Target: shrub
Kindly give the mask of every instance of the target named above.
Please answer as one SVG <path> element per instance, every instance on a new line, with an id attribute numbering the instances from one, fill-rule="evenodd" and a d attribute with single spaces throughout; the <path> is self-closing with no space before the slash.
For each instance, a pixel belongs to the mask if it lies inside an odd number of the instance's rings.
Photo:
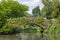
<path id="1" fill-rule="evenodd" d="M 4 25 L 1 29 L 0 27 L 0 34 L 4 33 L 3 34 L 13 33 L 14 29 L 13 25 L 8 23 L 6 23 L 5 26 Z"/>

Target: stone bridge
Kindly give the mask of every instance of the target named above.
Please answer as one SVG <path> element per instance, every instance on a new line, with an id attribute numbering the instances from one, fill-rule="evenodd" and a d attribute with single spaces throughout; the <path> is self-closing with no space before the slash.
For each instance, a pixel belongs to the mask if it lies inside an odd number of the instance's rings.
<path id="1" fill-rule="evenodd" d="M 51 21 L 45 18 L 37 17 L 21 17 L 19 18 L 12 18 L 11 20 L 11 18 L 7 20 L 8 22 L 14 25 L 16 26 L 14 27 L 16 27 L 22 24 L 28 24 L 34 26 L 35 25 L 39 27 L 43 30 L 47 28 L 48 25 Z"/>

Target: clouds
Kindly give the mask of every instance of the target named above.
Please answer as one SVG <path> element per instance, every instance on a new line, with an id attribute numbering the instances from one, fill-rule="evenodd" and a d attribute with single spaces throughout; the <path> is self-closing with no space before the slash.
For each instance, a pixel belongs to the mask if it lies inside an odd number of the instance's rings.
<path id="1" fill-rule="evenodd" d="M 41 0 L 18 0 L 19 2 L 28 6 L 29 6 L 29 11 L 27 12 L 32 13 L 32 9 L 39 5 L 41 7 L 40 10 L 43 6 L 43 3 L 42 5 Z"/>
<path id="2" fill-rule="evenodd" d="M 19 2 L 23 4 L 24 4 L 30 7 L 30 8 L 34 8 L 37 4 L 38 6 L 38 3 L 41 1 L 39 0 L 32 0 L 26 1 L 23 0 Z"/>

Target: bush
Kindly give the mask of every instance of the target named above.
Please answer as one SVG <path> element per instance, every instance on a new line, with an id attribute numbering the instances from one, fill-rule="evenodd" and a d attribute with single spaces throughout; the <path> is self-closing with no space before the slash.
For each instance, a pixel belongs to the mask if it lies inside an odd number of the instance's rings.
<path id="1" fill-rule="evenodd" d="M 57 21 L 55 25 L 49 24 L 48 23 L 47 29 L 44 30 L 44 32 L 51 33 L 60 33 L 60 23 L 59 19 L 55 20 Z"/>
<path id="2" fill-rule="evenodd" d="M 4 25 L 1 29 L 0 27 L 0 34 L 4 34 L 13 33 L 14 29 L 13 25 L 8 23 L 6 23 L 5 26 Z"/>
<path id="3" fill-rule="evenodd" d="M 41 30 L 41 28 L 37 26 L 33 25 L 33 26 L 29 24 L 23 24 L 19 26 L 19 27 L 21 31 L 21 32 L 30 33 L 40 32 Z"/>

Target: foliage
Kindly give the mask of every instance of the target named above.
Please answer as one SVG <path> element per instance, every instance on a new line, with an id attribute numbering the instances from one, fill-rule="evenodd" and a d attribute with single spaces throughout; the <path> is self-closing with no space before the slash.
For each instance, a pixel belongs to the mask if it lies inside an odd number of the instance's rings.
<path id="1" fill-rule="evenodd" d="M 28 7 L 24 5 L 19 3 L 19 2 L 13 0 L 9 1 L 10 0 L 5 0 L 1 2 L 0 3 L 0 13 L 1 13 L 6 16 L 8 17 L 6 18 L 10 18 L 13 17 L 13 18 L 17 17 L 21 17 L 25 15 L 24 12 L 28 10 Z"/>
<path id="2" fill-rule="evenodd" d="M 49 19 L 60 17 L 59 16 L 60 12 L 59 14 L 60 7 L 59 0 L 42 0 L 42 1 L 44 5 L 43 10 L 42 8 L 42 13 L 46 15 L 44 16 Z"/>
<path id="3" fill-rule="evenodd" d="M 32 11 L 33 16 L 39 16 L 40 14 L 40 9 L 38 5 L 37 7 L 35 7 Z"/>
<path id="4" fill-rule="evenodd" d="M 40 12 L 41 12 L 42 16 L 42 17 L 46 18 L 45 17 L 51 21 L 48 25 L 46 29 L 43 31 L 50 33 L 59 33 L 60 31 L 60 20 L 59 22 L 60 18 L 59 19 L 60 15 L 60 1 L 58 0 L 42 0 L 42 2 L 44 5 L 44 6 Z M 53 20 L 58 19 L 56 20 L 57 22 L 56 21 L 54 26 L 53 24 L 55 23 L 52 24 L 52 23 L 53 21 L 51 19 L 55 19 Z"/>
<path id="5" fill-rule="evenodd" d="M 4 24 L 6 25 L 1 28 L 0 29 L 0 34 L 4 34 L 13 33 L 14 29 L 13 25 L 9 23 L 6 23 L 8 24 Z"/>
<path id="6" fill-rule="evenodd" d="M 16 18 L 8 19 L 8 23 L 9 22 L 13 24 L 23 24 L 28 23 L 26 24 L 30 23 L 37 24 L 42 22 L 43 20 L 43 18 L 41 17 L 19 17 L 21 18 Z"/>
<path id="7" fill-rule="evenodd" d="M 27 9 L 29 8 L 25 5 L 19 3 L 19 2 L 12 0 L 1 0 L 0 5 L 0 27 L 1 29 L 4 25 L 5 27 L 6 22 L 7 24 L 7 19 L 11 18 L 15 18 L 24 16 L 28 13 L 26 12 L 25 14 L 25 11 L 29 10 Z"/>
<path id="8" fill-rule="evenodd" d="M 19 27 L 20 31 L 24 33 L 31 33 L 40 32 L 41 30 L 41 28 L 35 25 L 25 24 L 21 24 Z"/>
<path id="9" fill-rule="evenodd" d="M 44 30 L 45 33 L 57 33 L 55 34 L 60 33 L 60 18 L 59 18 L 55 21 L 57 21 L 55 25 L 48 24 L 47 29 Z"/>
<path id="10" fill-rule="evenodd" d="M 12 24 L 16 24 L 20 26 L 16 26 L 23 32 L 29 32 L 27 33 L 32 32 L 40 32 L 41 31 L 40 28 L 41 30 L 41 25 L 38 24 L 41 23 L 43 19 L 39 17 L 19 17 L 21 18 L 17 18 L 13 19 L 15 18 L 11 19 L 8 19 L 8 22 Z"/>
<path id="11" fill-rule="evenodd" d="M 43 5 L 44 4 L 44 7 L 42 8 L 42 10 L 40 10 L 39 6 L 35 7 L 32 11 L 33 14 L 33 16 L 29 14 L 28 14 L 28 12 L 26 12 L 28 10 L 28 7 L 25 5 L 19 3 L 19 2 L 13 0 L 3 0 L 0 2 L 0 34 L 4 34 L 5 32 L 7 35 L 8 33 L 16 33 L 16 32 L 29 32 L 30 33 L 30 32 L 40 32 L 42 33 L 45 32 L 45 33 L 59 33 L 60 32 L 60 4 L 59 4 L 60 3 L 59 0 L 42 0 Z M 58 22 L 54 22 L 55 19 L 57 19 L 56 21 Z M 55 25 L 53 25 L 55 23 Z M 54 19 L 54 20 L 51 19 Z M 46 17 L 46 18 L 45 17 Z M 44 19 L 45 18 L 45 19 Z M 53 23 L 54 22 L 54 23 Z"/>

